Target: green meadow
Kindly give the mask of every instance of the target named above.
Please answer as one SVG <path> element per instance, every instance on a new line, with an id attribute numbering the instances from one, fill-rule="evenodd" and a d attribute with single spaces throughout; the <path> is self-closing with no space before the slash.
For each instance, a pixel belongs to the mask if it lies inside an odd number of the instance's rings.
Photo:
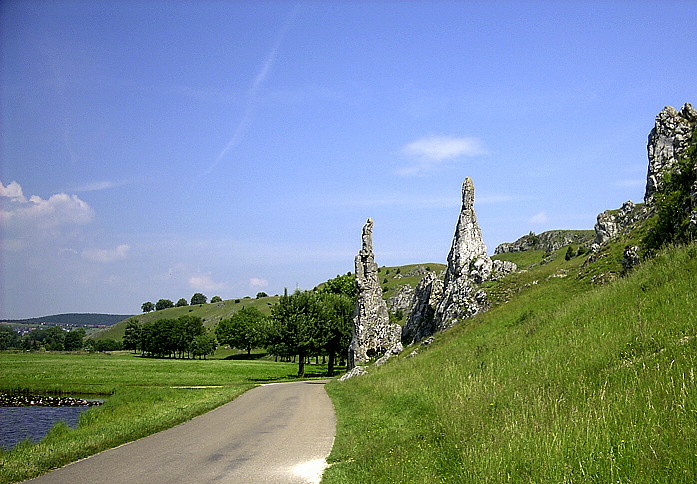
<path id="1" fill-rule="evenodd" d="M 697 244 L 685 247 L 668 249 L 626 276 L 600 287 L 588 282 L 588 271 L 605 271 L 606 261 L 601 269 L 584 263 L 586 257 L 564 258 L 565 247 L 550 257 L 543 254 L 505 254 L 511 261 L 517 257 L 523 271 L 508 276 L 487 288 L 501 301 L 494 308 L 437 335 L 431 345 L 419 348 L 418 356 L 406 358 L 416 347 L 407 347 L 400 357 L 346 382 L 332 382 L 326 387 L 335 404 L 338 420 L 337 436 L 323 483 L 432 483 L 437 482 L 460 483 L 697 483 L 697 296 Z"/>
<path id="2" fill-rule="evenodd" d="M 77 428 L 71 430 L 63 423 L 57 424 L 41 442 L 34 444 L 27 442 L 20 443 L 12 450 L 0 450 L 0 483 L 14 482 L 30 478 L 71 462 L 176 425 L 230 401 L 247 390 L 261 383 L 295 380 L 297 364 L 275 362 L 262 359 L 252 360 L 224 359 L 194 360 L 159 359 L 142 358 L 126 352 L 110 354 L 11 353 L 3 352 L 0 356 L 0 391 L 9 392 L 88 394 L 107 396 L 105 404 L 91 408 L 81 416 Z M 309 377 L 326 375 L 326 366 L 308 365 Z M 229 356 L 230 351 L 216 353 L 217 358 Z"/>

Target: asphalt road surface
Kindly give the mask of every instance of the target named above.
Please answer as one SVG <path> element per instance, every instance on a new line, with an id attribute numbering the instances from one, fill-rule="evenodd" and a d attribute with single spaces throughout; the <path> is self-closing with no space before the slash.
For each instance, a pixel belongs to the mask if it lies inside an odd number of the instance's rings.
<path id="1" fill-rule="evenodd" d="M 310 483 L 319 481 L 334 440 L 335 430 L 335 417 L 332 404 L 324 389 L 324 381 L 307 381 L 265 385 L 252 389 L 226 405 L 172 428 L 76 462 L 26 482 L 37 484 L 103 484 L 250 483 Z"/>

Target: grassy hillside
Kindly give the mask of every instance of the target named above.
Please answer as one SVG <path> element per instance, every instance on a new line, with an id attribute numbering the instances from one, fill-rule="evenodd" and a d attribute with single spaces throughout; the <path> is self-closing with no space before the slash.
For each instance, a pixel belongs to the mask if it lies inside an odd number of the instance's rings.
<path id="1" fill-rule="evenodd" d="M 191 314 L 202 318 L 204 322 L 204 326 L 211 329 L 220 321 L 229 317 L 243 307 L 255 307 L 265 314 L 269 314 L 271 306 L 277 303 L 279 296 L 270 296 L 257 299 L 246 298 L 226 300 L 218 303 L 210 303 L 202 305 L 198 305 L 170 308 L 134 316 L 140 323 L 146 323 L 160 319 L 171 318 L 175 319 L 183 315 Z M 109 338 L 118 340 L 122 339 L 128 319 L 126 319 L 105 330 L 98 333 L 93 336 L 96 339 L 104 339 Z"/>
<path id="2" fill-rule="evenodd" d="M 378 271 L 378 276 L 383 292 L 383 298 L 386 299 L 394 295 L 396 290 L 400 287 L 404 285 L 416 286 L 423 276 L 423 270 L 435 272 L 439 274 L 448 267 L 444 264 L 434 263 L 426 263 L 422 264 L 414 264 L 399 266 L 381 266 Z"/>
<path id="3" fill-rule="evenodd" d="M 436 336 L 435 341 L 414 358 L 405 358 L 414 348 L 406 348 L 402 356 L 364 376 L 327 385 L 337 410 L 338 433 L 324 482 L 478 482 L 600 482 L 604 483 L 697 482 L 697 391 L 695 380 L 697 361 L 697 304 L 697 245 L 667 250 L 628 275 L 603 286 L 590 283 L 591 276 L 617 269 L 617 247 L 608 248 L 605 256 L 586 262 L 585 256 L 564 260 L 564 248 L 543 261 L 543 254 L 504 254 L 527 269 L 489 286 L 489 292 L 498 298 L 493 309 Z"/>

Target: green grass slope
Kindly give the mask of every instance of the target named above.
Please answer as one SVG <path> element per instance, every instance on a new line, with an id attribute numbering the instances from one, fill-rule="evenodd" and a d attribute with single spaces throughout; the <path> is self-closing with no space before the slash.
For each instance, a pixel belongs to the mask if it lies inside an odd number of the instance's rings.
<path id="1" fill-rule="evenodd" d="M 589 283 L 588 272 L 607 258 L 583 266 L 583 256 L 565 262 L 563 249 L 543 263 L 532 262 L 526 270 L 510 275 L 487 289 L 501 297 L 491 310 L 441 333 L 414 358 L 406 358 L 413 348 L 364 376 L 329 384 L 327 388 L 335 404 L 338 420 L 337 436 L 324 482 L 421 483 L 447 482 L 662 483 L 697 482 L 697 389 L 695 379 L 697 363 L 697 312 L 697 244 L 665 251 L 628 275 L 602 286 Z"/>
<path id="2" fill-rule="evenodd" d="M 135 318 L 142 324 L 165 318 L 175 319 L 184 315 L 191 315 L 201 317 L 206 328 L 213 329 L 218 322 L 231 316 L 243 307 L 255 307 L 265 314 L 270 314 L 270 308 L 278 302 L 278 296 L 270 296 L 257 299 L 246 298 L 226 300 L 221 302 L 170 308 L 138 315 L 120 322 L 94 335 L 94 339 L 109 339 L 122 340 L 128 320 Z"/>

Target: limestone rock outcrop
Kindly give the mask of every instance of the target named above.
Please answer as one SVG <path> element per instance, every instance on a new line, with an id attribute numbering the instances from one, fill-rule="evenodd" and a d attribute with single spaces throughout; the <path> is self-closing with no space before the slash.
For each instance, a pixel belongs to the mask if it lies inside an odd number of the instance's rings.
<path id="1" fill-rule="evenodd" d="M 639 265 L 641 261 L 639 254 L 640 247 L 636 246 L 629 246 L 624 249 L 623 256 L 622 266 L 625 273 L 629 272 L 635 267 Z"/>
<path id="2" fill-rule="evenodd" d="M 644 199 L 644 204 L 635 204 L 630 201 L 624 203 L 620 209 L 614 210 L 606 210 L 598 215 L 595 227 L 596 236 L 594 244 L 590 247 L 596 252 L 601 246 L 621 234 L 629 231 L 638 223 L 650 216 L 656 193 L 664 189 L 663 182 L 665 174 L 675 172 L 678 168 L 678 161 L 687 156 L 689 148 L 693 142 L 693 134 L 697 125 L 697 110 L 688 102 L 679 111 L 668 105 L 656 116 L 655 125 L 649 134 L 647 144 L 648 166 Z M 693 200 L 697 202 L 697 183 L 692 194 Z M 689 215 L 697 222 L 697 211 Z M 628 260 L 634 260 L 630 256 Z"/>
<path id="3" fill-rule="evenodd" d="M 644 201 L 648 206 L 652 203 L 655 192 L 662 188 L 662 178 L 665 173 L 673 171 L 676 167 L 679 159 L 684 158 L 691 143 L 693 132 L 697 123 L 697 111 L 690 103 L 685 103 L 681 110 L 677 111 L 672 106 L 666 106 L 656 117 L 655 125 L 649 135 L 647 147 L 649 163 Z"/>
<path id="4" fill-rule="evenodd" d="M 342 382 L 354 377 L 363 375 L 367 374 L 367 366 L 355 366 L 349 371 L 340 377 L 338 381 Z"/>
<path id="5" fill-rule="evenodd" d="M 386 302 L 388 311 L 392 313 L 397 313 L 400 311 L 406 314 L 411 310 L 415 288 L 408 284 L 405 284 L 396 289 L 396 294 L 388 298 Z"/>
<path id="6" fill-rule="evenodd" d="M 519 252 L 531 250 L 543 250 L 546 252 L 552 252 L 570 244 L 577 244 L 579 245 L 589 243 L 593 237 L 591 231 L 552 230 L 538 234 L 532 232 L 519 238 L 514 242 L 509 242 L 503 243 L 496 247 L 494 254 L 498 254 Z"/>
<path id="7" fill-rule="evenodd" d="M 384 354 L 389 351 L 401 351 L 401 327 L 396 324 L 390 324 L 386 304 L 382 297 L 382 292 L 378 277 L 378 265 L 375 263 L 372 240 L 373 220 L 369 218 L 362 231 L 362 247 L 355 259 L 355 268 L 356 278 L 359 290 L 353 320 L 353 331 L 348 356 L 348 365 L 350 370 L 360 363 L 368 362 L 371 357 Z"/>
<path id="8" fill-rule="evenodd" d="M 495 272 L 494 262 L 487 256 L 487 252 L 477 220 L 474 208 L 474 186 L 471 178 L 467 177 L 462 185 L 462 205 L 454 236 L 453 242 L 447 260 L 448 264 L 445 275 L 443 296 L 436 309 L 434 319 L 435 331 L 441 331 L 450 327 L 461 319 L 471 317 L 487 307 L 486 293 L 479 288 L 479 284 L 491 279 L 492 275 L 502 276 L 501 272 L 511 269 L 513 265 L 497 263 Z"/>
<path id="9" fill-rule="evenodd" d="M 435 323 L 434 318 L 437 305 L 442 297 L 443 291 L 443 281 L 439 279 L 434 272 L 428 272 L 420 281 L 417 285 L 414 291 L 410 314 L 407 321 L 402 329 L 402 340 L 403 344 L 410 344 L 421 341 L 430 336 L 435 332 Z"/>
<path id="10" fill-rule="evenodd" d="M 593 249 L 597 249 L 600 245 L 604 244 L 618 235 L 631 229 L 637 222 L 645 219 L 647 214 L 644 204 L 635 205 L 632 201 L 626 201 L 620 209 L 612 210 L 607 210 L 599 214 L 594 229 L 596 234 Z"/>

